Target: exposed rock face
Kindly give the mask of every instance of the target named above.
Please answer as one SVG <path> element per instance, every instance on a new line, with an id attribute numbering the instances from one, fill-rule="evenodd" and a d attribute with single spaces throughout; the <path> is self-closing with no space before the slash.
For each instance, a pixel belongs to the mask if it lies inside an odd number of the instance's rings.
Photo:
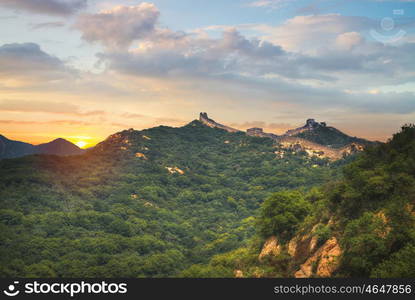
<path id="1" fill-rule="evenodd" d="M 143 160 L 147 160 L 147 158 L 145 154 L 138 152 L 135 154 L 135 157 L 145 159 Z"/>
<path id="2" fill-rule="evenodd" d="M 235 278 L 243 278 L 244 276 L 243 271 L 241 270 L 235 270 L 234 272 Z"/>
<path id="3" fill-rule="evenodd" d="M 340 149 L 343 155 L 347 155 L 356 154 L 354 153 L 360 152 L 364 150 L 364 146 L 360 144 L 356 143 L 352 143 Z"/>
<path id="4" fill-rule="evenodd" d="M 316 275 L 320 277 L 330 277 L 334 271 L 338 268 L 339 264 L 339 258 L 342 252 L 337 242 L 338 241 L 334 239 L 330 239 L 332 240 L 327 241 L 326 246 L 321 255 L 320 262 L 317 268 L 317 270 Z"/>
<path id="5" fill-rule="evenodd" d="M 384 239 L 385 238 L 386 238 L 391 231 L 392 229 L 390 225 L 390 221 L 387 216 L 386 217 L 385 211 L 381 210 L 375 214 L 376 216 L 377 217 L 382 220 L 383 224 L 385 225 L 383 229 L 384 230 L 379 230 L 376 232 L 380 238 Z"/>
<path id="6" fill-rule="evenodd" d="M 281 252 L 281 247 L 276 236 L 272 236 L 266 241 L 259 255 L 258 259 L 261 260 L 265 257 L 268 256 L 278 256 Z"/>
<path id="7" fill-rule="evenodd" d="M 296 237 L 294 237 L 294 238 L 290 240 L 287 247 L 287 251 L 289 255 L 293 257 L 294 256 L 295 256 L 297 245 L 298 238 Z"/>
<path id="8" fill-rule="evenodd" d="M 415 216 L 415 211 L 414 209 L 415 205 L 411 204 L 407 204 L 406 208 L 409 213 L 411 213 L 412 216 Z"/>
<path id="9" fill-rule="evenodd" d="M 343 154 L 340 150 L 331 148 L 315 143 L 309 141 L 301 138 L 288 136 L 279 137 L 278 141 L 281 146 L 285 148 L 291 149 L 296 152 L 299 151 L 305 151 L 310 156 L 316 156 L 322 158 L 328 158 L 331 160 L 337 160 L 343 158 Z"/>
<path id="10" fill-rule="evenodd" d="M 327 158 L 331 160 L 338 160 L 344 158 L 344 157 L 364 150 L 364 146 L 356 143 L 351 144 L 339 149 L 329 147 L 306 140 L 302 138 L 289 136 L 282 136 L 276 139 L 278 143 L 285 148 L 291 149 L 294 151 L 304 151 L 310 156 L 316 156 L 322 158 Z"/>
<path id="11" fill-rule="evenodd" d="M 177 167 L 166 167 L 166 168 L 169 172 L 169 173 L 173 174 L 177 173 L 181 175 L 185 174 L 185 172 Z"/>
<path id="12" fill-rule="evenodd" d="M 338 259 L 342 252 L 337 240 L 334 236 L 331 239 L 327 240 L 325 244 L 318 249 L 313 255 L 306 260 L 306 262 L 301 265 L 300 268 L 294 275 L 297 278 L 308 278 L 312 276 L 323 277 L 330 277 L 334 271 L 338 268 L 339 263 Z"/>
<path id="13" fill-rule="evenodd" d="M 199 121 L 205 125 L 212 128 L 217 128 L 225 130 L 229 132 L 240 132 L 240 130 L 236 129 L 220 124 L 209 118 L 206 112 L 202 113 L 200 113 Z"/>
<path id="14" fill-rule="evenodd" d="M 317 237 L 311 234 L 306 234 L 308 235 L 300 236 L 296 236 L 292 239 L 290 241 L 288 244 L 288 251 L 289 255 L 293 257 L 297 261 L 304 261 L 305 258 L 310 256 L 314 251 L 316 247 L 317 243 Z"/>

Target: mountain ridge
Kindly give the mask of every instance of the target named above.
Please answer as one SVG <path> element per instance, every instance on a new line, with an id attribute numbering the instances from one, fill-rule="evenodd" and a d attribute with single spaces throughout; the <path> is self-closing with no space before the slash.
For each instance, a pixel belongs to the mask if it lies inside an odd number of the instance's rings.
<path id="1" fill-rule="evenodd" d="M 327 126 L 326 122 L 316 122 L 315 119 L 307 119 L 304 126 L 289 130 L 285 133 L 281 135 L 277 135 L 273 133 L 265 133 L 262 128 L 250 128 L 245 131 L 247 135 L 271 139 L 287 148 L 292 149 L 296 151 L 301 150 L 306 152 L 311 156 L 317 156 L 321 158 L 327 158 L 331 160 L 337 160 L 354 153 L 362 151 L 366 147 L 378 143 L 355 137 L 350 136 L 333 127 Z M 222 129 L 231 132 L 244 132 L 219 123 L 208 117 L 207 113 L 200 113 L 199 121 L 206 126 Z"/>
<path id="2" fill-rule="evenodd" d="M 85 153 L 85 151 L 74 144 L 62 138 L 58 138 L 50 142 L 37 145 L 9 139 L 3 135 L 0 135 L 0 159 L 16 158 L 28 155 L 40 154 L 57 155 L 63 156 L 68 155 L 76 155 Z"/>
<path id="3" fill-rule="evenodd" d="M 329 127 L 325 122 L 317 122 L 313 119 L 308 119 L 304 126 L 289 130 L 285 133 L 281 135 L 264 132 L 262 128 L 250 128 L 244 131 L 219 123 L 209 117 L 206 112 L 201 112 L 198 121 L 205 126 L 224 130 L 231 133 L 242 133 L 250 136 L 266 138 L 271 138 L 274 142 L 294 151 L 301 151 L 305 152 L 310 156 L 316 156 L 320 158 L 327 158 L 331 160 L 337 160 L 354 153 L 361 151 L 367 146 L 374 144 L 374 142 L 359 138 L 350 136 L 333 127 Z M 65 139 L 59 138 L 47 143 L 35 145 L 18 141 L 10 140 L 0 134 L 0 159 L 9 158 L 14 158 L 28 155 L 39 154 L 66 155 L 76 155 L 85 153 L 87 151 L 80 148 Z M 106 141 L 119 138 L 120 132 L 111 135 L 99 145 Z M 128 133 L 134 130 L 129 128 Z"/>

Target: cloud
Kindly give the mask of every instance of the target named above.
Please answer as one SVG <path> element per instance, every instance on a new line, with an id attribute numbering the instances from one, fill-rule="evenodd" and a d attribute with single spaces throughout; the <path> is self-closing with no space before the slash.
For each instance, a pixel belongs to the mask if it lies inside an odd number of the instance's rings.
<path id="1" fill-rule="evenodd" d="M 360 32 L 374 26 L 374 21 L 364 17 L 343 16 L 336 14 L 297 16 L 278 26 L 258 25 L 240 26 L 242 30 L 249 29 L 257 31 L 259 37 L 247 38 L 235 28 L 223 26 L 222 37 L 213 39 L 204 29 L 189 33 L 177 32 L 161 27 L 158 21 L 160 12 L 154 4 L 142 3 L 136 6 L 120 6 L 95 14 L 82 15 L 76 25 L 83 33 L 83 38 L 91 42 L 101 41 L 106 47 L 103 53 L 98 54 L 101 63 L 105 63 L 110 70 L 114 70 L 121 73 L 143 77 L 172 77 L 176 76 L 189 77 L 196 76 L 209 78 L 220 76 L 234 76 L 278 78 L 289 80 L 312 80 L 333 83 L 342 79 L 340 72 L 347 72 L 355 74 L 385 74 L 385 82 L 389 80 L 392 72 L 396 72 L 397 66 L 385 65 L 379 61 L 388 61 L 384 54 L 387 52 L 378 45 L 368 45 Z M 138 45 L 130 48 L 134 40 Z M 410 58 L 406 52 L 406 60 Z"/>
<path id="2" fill-rule="evenodd" d="M 64 27 L 66 23 L 58 21 L 56 22 L 49 22 L 34 24 L 31 27 L 34 29 L 40 29 L 51 28 L 55 28 Z"/>
<path id="3" fill-rule="evenodd" d="M 273 59 L 277 61 L 286 54 L 280 47 L 273 44 L 255 39 L 248 40 L 235 29 L 228 29 L 223 32 L 222 37 L 217 39 L 189 34 L 183 35 L 179 38 L 167 36 L 163 38 L 151 39 L 140 43 L 138 47 L 126 52 L 110 52 L 99 54 L 100 59 L 107 63 L 109 68 L 128 74 L 133 74 L 141 76 L 204 76 L 210 76 L 238 72 L 255 72 L 264 73 L 269 67 L 269 61 Z"/>
<path id="4" fill-rule="evenodd" d="M 132 113 L 125 113 L 123 114 L 122 115 L 123 118 L 132 119 L 138 119 L 148 117 L 142 114 Z"/>
<path id="5" fill-rule="evenodd" d="M 66 67 L 63 61 L 56 57 L 52 56 L 41 50 L 41 48 L 36 43 L 14 43 L 0 46 L 0 77 L 4 80 L 27 80 L 31 81 L 44 80 L 57 80 L 68 76 L 73 71 Z"/>
<path id="6" fill-rule="evenodd" d="M 16 15 L 12 15 L 10 16 L 0 16 L 0 20 L 8 20 L 17 19 L 17 16 Z"/>
<path id="7" fill-rule="evenodd" d="M 342 50 L 350 50 L 354 47 L 361 44 L 364 40 L 360 33 L 356 32 L 346 32 L 337 36 L 335 40 L 336 46 L 340 48 Z"/>
<path id="8" fill-rule="evenodd" d="M 342 16 L 337 14 L 328 14 L 324 15 L 299 16 L 289 19 L 281 25 L 273 26 L 262 24 L 242 24 L 235 27 L 242 31 L 247 31 L 254 34 L 262 41 L 266 41 L 273 45 L 280 45 L 286 54 L 278 60 L 273 59 L 268 61 L 268 68 L 261 67 L 264 74 L 268 77 L 276 77 L 291 80 L 309 80 L 314 80 L 313 84 L 322 84 L 336 86 L 341 89 L 345 87 L 360 88 L 385 84 L 398 84 L 410 81 L 415 67 L 415 62 L 411 54 L 414 49 L 415 43 L 409 39 L 403 39 L 400 44 L 394 44 L 384 45 L 375 41 L 365 38 L 365 32 L 378 25 L 376 21 L 363 17 Z M 260 66 L 252 64 L 252 71 Z"/>
<path id="9" fill-rule="evenodd" d="M 247 5 L 250 7 L 263 8 L 268 8 L 273 10 L 281 8 L 286 6 L 290 3 L 297 1 L 295 0 L 259 0 L 251 2 Z"/>
<path id="10" fill-rule="evenodd" d="M 220 78 L 225 76 L 246 77 L 254 80 L 263 78 L 305 82 L 309 84 L 314 84 L 318 82 L 342 88 L 346 86 L 357 88 L 358 86 L 366 88 L 374 85 L 403 83 L 412 79 L 412 71 L 415 66 L 411 53 L 415 48 L 415 43 L 410 43 L 397 47 L 367 42 L 358 32 L 347 32 L 332 36 L 332 46 L 309 54 L 292 51 L 285 51 L 279 46 L 271 42 L 254 38 L 248 39 L 235 29 L 225 29 L 220 38 L 213 38 L 202 35 L 196 35 L 188 34 L 179 39 L 172 39 L 168 38 L 142 41 L 137 48 L 133 48 L 128 51 L 112 52 L 105 52 L 98 55 L 103 63 L 107 63 L 107 68 L 121 73 L 143 77 L 173 78 L 177 76 L 191 78 L 195 77 L 206 78 Z"/>
<path id="11" fill-rule="evenodd" d="M 71 126 L 73 125 L 78 126 L 86 126 L 97 125 L 97 123 L 75 120 L 61 120 L 41 121 L 33 121 L 13 120 L 0 120 L 0 124 L 9 125 L 40 125 L 61 126 L 67 125 Z"/>
<path id="12" fill-rule="evenodd" d="M 323 112 L 332 110 L 368 114 L 408 114 L 414 112 L 413 93 L 371 93 L 367 92 L 383 84 L 400 84 L 411 80 L 415 66 L 411 53 L 415 53 L 415 43 L 406 43 L 394 46 L 381 44 L 365 39 L 363 32 L 372 27 L 374 21 L 363 17 L 353 17 L 334 14 L 295 17 L 278 26 L 256 25 L 221 28 L 221 35 L 211 35 L 208 30 L 197 30 L 190 32 L 173 31 L 159 24 L 159 10 L 153 4 L 143 3 L 136 6 L 120 6 L 94 14 L 82 14 L 76 23 L 84 39 L 90 42 L 99 42 L 105 46 L 98 56 L 105 69 L 103 76 L 111 75 L 115 86 L 125 88 L 151 99 L 176 99 L 190 99 L 204 103 L 215 100 L 232 106 L 239 102 L 248 103 L 255 109 L 259 102 L 279 105 L 287 109 Z M 54 65 L 52 56 L 32 47 L 32 52 L 42 53 L 46 62 L 43 66 L 49 66 L 53 70 L 64 70 L 66 65 L 60 60 Z M 276 132 L 282 128 L 283 124 L 268 122 L 263 127 Z M 139 87 L 148 88 L 147 84 L 155 86 L 155 91 L 141 92 Z M 131 121 L 140 115 L 133 114 L 122 117 Z M 255 35 L 243 35 L 244 30 L 254 30 Z M 80 113 L 74 107 L 72 113 Z M 123 79 L 117 83 L 115 78 Z M 33 65 L 31 58 L 28 65 Z M 0 49 L 0 63 L 2 55 Z M 128 101 L 141 101 L 136 99 Z"/>
<path id="13" fill-rule="evenodd" d="M 358 111 L 365 112 L 376 101 L 364 105 L 365 101 L 357 98 L 373 98 L 366 91 L 384 85 L 400 84 L 412 81 L 415 64 L 412 54 L 415 50 L 415 43 L 406 43 L 402 45 L 386 45 L 366 40 L 361 32 L 370 28 L 374 21 L 363 17 L 342 16 L 337 14 L 297 16 L 278 26 L 259 25 L 217 26 L 213 29 L 222 31 L 222 35 L 213 37 L 209 33 L 211 28 L 196 30 L 190 33 L 174 32 L 155 23 L 154 27 L 139 38 L 136 45 L 122 49 L 106 48 L 103 53 L 98 54 L 101 63 L 105 64 L 107 71 L 123 74 L 138 80 L 160 80 L 159 86 L 170 86 L 169 91 L 181 88 L 221 98 L 262 99 L 295 106 L 315 103 L 316 107 L 331 106 L 344 109 L 349 105 Z M 387 106 L 388 101 L 392 101 L 392 95 L 376 95 L 382 103 L 374 113 L 386 113 L 388 109 L 400 114 L 413 111 L 407 96 L 397 95 L 396 107 Z M 257 36 L 249 38 L 243 35 L 240 30 L 256 30 Z M 124 36 L 122 25 L 118 30 L 120 36 Z M 352 96 L 347 92 L 338 91 L 353 90 Z M 181 84 L 187 81 L 189 86 Z"/>
<path id="14" fill-rule="evenodd" d="M 231 127 L 243 130 L 256 127 L 257 128 L 263 128 L 265 132 L 276 133 L 280 134 L 284 133 L 289 129 L 295 128 L 296 125 L 294 125 L 287 123 L 269 123 L 262 121 L 249 121 L 251 122 L 235 123 L 231 123 L 230 125 Z"/>
<path id="15" fill-rule="evenodd" d="M 325 14 L 320 15 L 296 16 L 287 20 L 282 25 L 272 26 L 263 24 L 261 25 L 251 25 L 249 29 L 256 30 L 261 37 L 268 41 L 282 46 L 287 51 L 292 51 L 310 54 L 314 54 L 321 49 L 332 47 L 338 35 L 350 32 L 359 32 L 377 27 L 377 22 L 366 17 L 352 16 L 345 16 L 337 14 Z"/>
<path id="16" fill-rule="evenodd" d="M 160 12 L 154 4 L 144 2 L 135 6 L 118 6 L 111 9 L 94 14 L 84 14 L 80 16 L 75 26 L 78 29 L 82 32 L 82 38 L 87 41 L 92 42 L 102 42 L 106 47 L 115 49 L 124 48 L 128 48 L 134 40 L 145 38 L 154 33 Z"/>
<path id="17" fill-rule="evenodd" d="M 13 112 L 30 112 L 28 113 L 36 112 L 47 113 L 64 114 L 80 116 L 86 116 L 103 115 L 106 113 L 102 110 L 88 111 L 81 111 L 80 107 L 74 104 L 61 102 L 52 102 L 29 100 L 4 100 L 0 102 L 0 111 Z"/>
<path id="18" fill-rule="evenodd" d="M 87 6 L 87 0 L 2 0 L 0 2 L 0 6 L 29 12 L 34 13 L 52 15 L 58 15 L 62 16 L 69 15 L 73 14 Z"/>
<path id="19" fill-rule="evenodd" d="M 366 112 L 370 113 L 403 114 L 409 114 L 415 112 L 415 94 L 408 92 L 398 93 L 394 92 L 386 93 L 382 93 L 375 90 L 365 94 L 352 95 L 344 97 L 344 101 L 349 105 L 353 105 L 354 109 L 358 111 Z"/>

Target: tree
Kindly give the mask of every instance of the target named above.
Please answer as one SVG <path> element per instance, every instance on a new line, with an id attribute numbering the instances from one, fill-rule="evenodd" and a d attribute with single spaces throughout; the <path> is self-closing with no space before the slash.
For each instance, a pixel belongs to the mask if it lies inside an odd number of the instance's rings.
<path id="1" fill-rule="evenodd" d="M 272 194 L 273 195 L 266 199 L 261 208 L 258 223 L 259 232 L 261 236 L 265 238 L 274 235 L 283 240 L 289 239 L 294 233 L 298 225 L 304 218 L 310 209 L 310 204 L 304 200 L 304 195 L 297 191 L 283 191 Z"/>
<path id="2" fill-rule="evenodd" d="M 365 277 L 369 275 L 373 267 L 384 259 L 388 253 L 388 230 L 383 218 L 372 213 L 366 212 L 363 216 L 355 220 L 349 222 L 346 226 L 343 237 L 341 241 L 341 245 L 344 250 L 342 261 L 342 271 L 349 276 L 354 276 Z"/>
<path id="3" fill-rule="evenodd" d="M 391 255 L 390 258 L 384 261 L 374 268 L 371 274 L 371 277 L 380 278 L 415 278 L 415 245 L 409 244 L 397 252 Z"/>

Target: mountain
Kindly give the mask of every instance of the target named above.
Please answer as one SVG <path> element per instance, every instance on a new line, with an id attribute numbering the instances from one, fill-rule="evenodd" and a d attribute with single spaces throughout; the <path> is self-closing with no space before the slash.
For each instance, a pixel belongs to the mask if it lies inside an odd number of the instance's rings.
<path id="1" fill-rule="evenodd" d="M 322 145 L 332 148 L 341 148 L 353 143 L 363 146 L 373 144 L 373 142 L 368 141 L 364 139 L 350 136 L 333 127 L 327 126 L 325 122 L 317 122 L 313 119 L 308 119 L 303 127 L 287 131 L 284 136 L 298 137 Z"/>
<path id="2" fill-rule="evenodd" d="M 415 125 L 406 125 L 385 144 L 378 144 L 367 149 L 352 162 L 343 167 L 343 177 L 328 182 L 324 185 L 306 192 L 299 190 L 277 192 L 265 200 L 259 211 L 256 223 L 256 235 L 246 242 L 245 246 L 230 252 L 213 257 L 210 263 L 205 265 L 194 265 L 181 274 L 186 277 L 214 277 L 218 274 L 232 274 L 237 277 L 344 277 L 363 278 L 367 277 L 410 278 L 415 277 L 415 158 Z"/>
<path id="3" fill-rule="evenodd" d="M 21 157 L 23 156 L 36 154 L 65 155 L 78 155 L 84 153 L 85 151 L 68 141 L 60 138 L 48 143 L 37 145 L 36 146 L 31 144 L 17 141 L 10 140 L 0 134 L 0 159 Z"/>
<path id="4" fill-rule="evenodd" d="M 277 143 L 281 145 L 286 149 L 293 151 L 302 151 L 311 156 L 317 156 L 321 158 L 327 158 L 331 160 L 338 160 L 355 153 L 362 151 L 366 147 L 377 143 L 363 139 L 349 136 L 334 127 L 328 127 L 325 122 L 317 122 L 313 119 L 308 119 L 305 125 L 296 129 L 288 130 L 284 135 L 279 135 L 264 132 L 262 128 L 251 128 L 246 131 L 246 135 L 273 139 Z M 222 129 L 231 132 L 243 132 L 241 131 L 221 124 L 208 117 L 207 113 L 201 113 L 199 120 L 204 124 L 209 127 Z"/>
<path id="5" fill-rule="evenodd" d="M 83 150 L 77 146 L 70 142 L 64 139 L 60 138 L 58 138 L 48 143 L 42 144 L 35 146 L 35 153 L 41 154 L 58 155 L 78 155 L 84 153 L 84 150 Z"/>
<path id="6" fill-rule="evenodd" d="M 414 175 L 415 127 L 407 126 L 388 143 L 370 145 L 342 159 L 330 159 L 296 143 L 310 143 L 307 147 L 324 147 L 325 151 L 338 151 L 342 149 L 325 146 L 294 136 L 258 136 L 263 130 L 251 130 L 246 133 L 216 122 L 204 115 L 180 128 L 161 126 L 140 131 L 131 129 L 115 133 L 84 154 L 68 156 L 36 155 L 0 161 L 0 277 L 61 277 L 65 278 L 98 277 L 305 277 L 342 276 L 346 277 L 391 276 L 400 277 L 413 275 L 414 239 Z"/>
<path id="7" fill-rule="evenodd" d="M 5 158 L 10 158 L 19 157 L 32 154 L 35 152 L 34 147 L 33 145 L 26 143 L 18 141 L 16 141 L 10 140 L 5 137 L 6 136 L 0 135 L 0 159 Z"/>
<path id="8" fill-rule="evenodd" d="M 340 131 L 333 127 L 327 127 L 325 122 L 319 123 L 313 119 L 309 119 L 303 127 L 287 131 L 284 135 L 278 135 L 271 133 L 265 133 L 262 128 L 251 128 L 246 131 L 246 135 L 253 136 L 270 138 L 282 145 L 287 149 L 306 152 L 309 156 L 317 156 L 321 158 L 327 158 L 331 160 L 338 160 L 349 155 L 363 150 L 363 148 L 374 143 L 363 139 L 348 136 Z M 30 144 L 17 141 L 12 141 L 1 135 L 0 136 L 0 159 L 7 158 L 13 158 L 35 154 L 72 155 L 82 154 L 86 150 L 81 149 L 75 145 L 63 139 L 57 139 L 48 143 L 35 146 Z M 207 113 L 200 113 L 199 122 L 208 127 L 221 129 L 231 133 L 242 133 L 243 131 L 221 124 L 209 118 Z"/>
<path id="9" fill-rule="evenodd" d="M 206 263 L 215 255 L 236 249 L 254 234 L 254 217 L 263 200 L 275 192 L 295 188 L 309 189 L 339 176 L 339 167 L 344 161 L 334 163 L 299 152 L 287 151 L 282 158 L 278 153 L 284 149 L 269 138 L 251 137 L 242 132 L 232 132 L 208 126 L 196 119 L 180 129 L 163 126 L 139 131 L 131 129 L 115 133 L 86 153 L 78 156 L 60 156 L 38 155 L 0 161 L 0 224 L 2 231 L 0 238 L 0 276 L 87 277 L 158 277 L 179 276 L 180 272 L 194 264 Z"/>

